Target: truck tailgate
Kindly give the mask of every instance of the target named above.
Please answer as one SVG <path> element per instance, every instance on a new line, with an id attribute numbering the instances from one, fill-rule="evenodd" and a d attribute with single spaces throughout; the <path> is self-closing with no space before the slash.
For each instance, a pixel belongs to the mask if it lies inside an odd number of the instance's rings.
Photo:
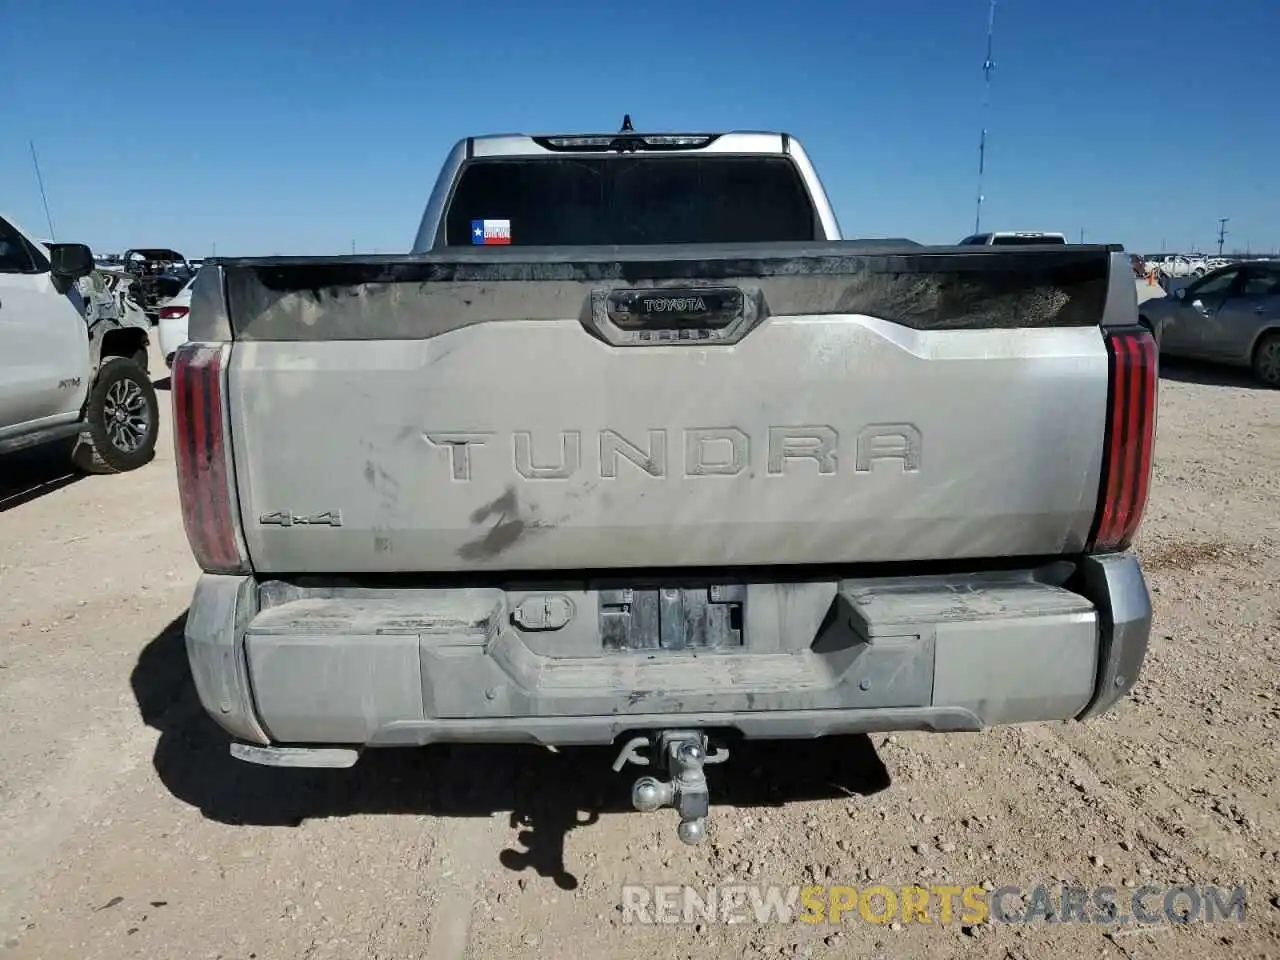
<path id="1" fill-rule="evenodd" d="M 207 324 L 227 323 L 233 340 L 226 366 L 229 427 L 245 545 L 255 570 L 288 573 L 508 570 L 877 562 L 1059 554 L 1084 548 L 1097 503 L 1108 390 L 1108 356 L 1100 330 L 1113 262 L 1108 249 L 852 251 L 834 245 L 821 250 L 748 256 L 705 252 L 543 257 L 528 250 L 469 256 L 224 262 L 202 293 Z"/>

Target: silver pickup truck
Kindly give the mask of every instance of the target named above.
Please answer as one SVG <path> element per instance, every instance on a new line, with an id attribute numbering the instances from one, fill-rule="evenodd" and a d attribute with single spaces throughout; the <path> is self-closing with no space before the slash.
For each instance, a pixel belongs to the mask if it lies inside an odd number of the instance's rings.
<path id="1" fill-rule="evenodd" d="M 279 766 L 350 766 L 364 749 L 452 741 L 617 745 L 616 764 L 646 766 L 631 795 L 637 809 L 676 808 L 684 842 L 701 840 L 709 807 L 705 765 L 725 760 L 736 741 L 899 730 L 974 731 L 998 724 L 1086 719 L 1107 710 L 1134 685 L 1146 653 L 1152 610 L 1132 541 L 1146 505 L 1156 410 L 1157 352 L 1139 319 L 1129 258 L 1118 246 L 930 247 L 899 240 L 844 241 L 817 175 L 796 139 L 765 133 L 468 137 L 448 156 L 409 255 L 207 260 L 193 292 L 189 337 L 172 366 L 178 472 L 187 538 L 202 569 L 185 630 L 198 695 L 243 760 Z"/>

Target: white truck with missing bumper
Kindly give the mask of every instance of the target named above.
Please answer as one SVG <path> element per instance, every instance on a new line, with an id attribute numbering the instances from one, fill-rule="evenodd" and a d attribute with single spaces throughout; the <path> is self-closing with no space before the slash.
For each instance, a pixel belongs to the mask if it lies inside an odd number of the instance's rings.
<path id="1" fill-rule="evenodd" d="M 1118 247 L 1093 245 L 927 247 L 903 241 L 846 241 L 802 146 L 785 134 L 624 134 L 477 137 L 461 140 L 445 162 L 410 255 L 207 260 L 193 289 L 189 337 L 173 359 L 176 452 L 186 532 L 202 571 L 185 629 L 199 699 L 245 761 L 288 766 L 350 766 L 364 749 L 455 741 L 617 744 L 617 764 L 648 764 L 632 795 L 638 809 L 676 808 L 686 843 L 703 837 L 710 802 L 703 770 L 744 738 L 799 738 L 890 730 L 975 731 L 992 725 L 1088 718 L 1110 709 L 1135 683 L 1146 653 L 1152 608 L 1138 561 L 1129 548 L 1147 500 L 1156 409 L 1157 353 L 1139 319 L 1129 258 Z"/>

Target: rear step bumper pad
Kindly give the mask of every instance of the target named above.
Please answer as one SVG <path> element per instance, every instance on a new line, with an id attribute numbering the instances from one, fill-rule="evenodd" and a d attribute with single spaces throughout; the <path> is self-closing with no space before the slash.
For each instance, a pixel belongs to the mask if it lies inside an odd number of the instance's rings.
<path id="1" fill-rule="evenodd" d="M 1106 711 L 1133 686 L 1145 656 L 1152 610 L 1136 556 L 1119 554 L 1083 559 L 1074 585 L 1088 598 L 1064 589 L 1046 571 L 940 577 L 889 578 L 800 585 L 749 584 L 743 647 L 693 651 L 604 651 L 591 607 L 598 590 L 565 590 L 581 631 L 522 630 L 512 612 L 529 591 L 475 590 L 329 591 L 274 598 L 259 612 L 259 587 L 251 578 L 204 575 L 197 588 L 186 628 L 187 650 L 201 704 L 226 731 L 243 743 L 361 747 L 473 741 L 604 744 L 631 730 L 733 728 L 750 738 L 802 738 L 832 734 L 900 730 L 961 731 L 1001 724 L 1082 718 Z"/>

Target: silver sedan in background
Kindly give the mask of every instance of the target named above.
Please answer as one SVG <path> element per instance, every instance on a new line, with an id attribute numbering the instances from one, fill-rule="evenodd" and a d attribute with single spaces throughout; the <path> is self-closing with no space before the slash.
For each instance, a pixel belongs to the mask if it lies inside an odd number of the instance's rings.
<path id="1" fill-rule="evenodd" d="M 1280 261 L 1256 261 L 1232 264 L 1214 271 L 1164 296 L 1147 300 L 1140 305 L 1141 320 L 1156 336 L 1162 356 L 1189 358 L 1251 369 L 1256 379 L 1265 386 L 1280 387 Z"/>

